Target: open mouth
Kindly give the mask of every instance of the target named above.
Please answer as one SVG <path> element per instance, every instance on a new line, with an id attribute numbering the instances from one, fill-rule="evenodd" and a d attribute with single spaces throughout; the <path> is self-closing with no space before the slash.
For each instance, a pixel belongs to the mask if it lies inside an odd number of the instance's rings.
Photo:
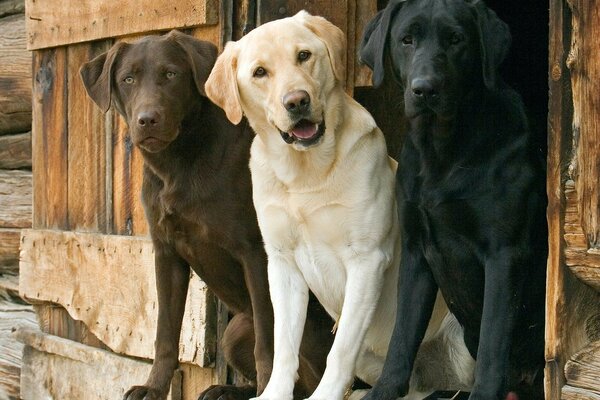
<path id="1" fill-rule="evenodd" d="M 281 136 L 286 143 L 290 144 L 297 142 L 305 146 L 311 145 L 317 142 L 323 135 L 325 131 L 325 122 L 318 123 L 313 122 L 302 118 L 289 132 L 280 131 Z"/>

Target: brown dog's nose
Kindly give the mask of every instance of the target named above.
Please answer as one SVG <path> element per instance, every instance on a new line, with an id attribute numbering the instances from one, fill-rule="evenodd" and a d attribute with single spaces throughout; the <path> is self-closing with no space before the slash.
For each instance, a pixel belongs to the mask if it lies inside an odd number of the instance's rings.
<path id="1" fill-rule="evenodd" d="M 287 93 L 283 98 L 282 102 L 284 106 L 288 112 L 297 113 L 302 113 L 308 110 L 310 106 L 310 97 L 308 93 L 304 90 L 298 90 Z"/>
<path id="2" fill-rule="evenodd" d="M 160 116 L 158 112 L 156 111 L 143 111 L 138 114 L 137 122 L 138 126 L 143 127 L 152 127 L 157 125 L 160 121 Z"/>

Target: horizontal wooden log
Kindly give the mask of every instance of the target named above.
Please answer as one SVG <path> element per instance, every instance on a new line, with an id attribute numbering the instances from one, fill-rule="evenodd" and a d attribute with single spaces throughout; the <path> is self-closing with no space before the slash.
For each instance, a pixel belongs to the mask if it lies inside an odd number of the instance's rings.
<path id="1" fill-rule="evenodd" d="M 119 356 L 109 352 L 43 333 L 38 330 L 28 329 L 18 329 L 15 333 L 15 337 L 25 345 L 21 378 L 21 398 L 26 399 L 120 399 L 130 386 L 144 382 L 151 368 L 151 364 Z M 169 395 L 168 399 L 176 400 Z"/>
<path id="2" fill-rule="evenodd" d="M 19 14 L 0 19 L 0 134 L 25 132 L 31 129 L 32 113 L 32 58 L 31 54 L 26 48 L 25 14 Z"/>
<path id="3" fill-rule="evenodd" d="M 147 238 L 44 230 L 24 230 L 21 242 L 20 281 L 20 293 L 26 299 L 56 303 L 64 307 L 74 319 L 84 322 L 90 331 L 111 349 L 118 353 L 150 359 L 154 357 L 154 344 L 157 316 L 157 304 L 154 268 L 154 253 L 151 241 Z M 192 275 L 180 342 L 180 361 L 207 367 L 213 362 L 216 348 L 215 327 L 216 314 L 214 297 L 197 275 Z"/>
<path id="4" fill-rule="evenodd" d="M 562 388 L 561 400 L 600 400 L 600 394 L 594 393 L 584 389 L 574 387 L 567 385 Z"/>
<path id="5" fill-rule="evenodd" d="M 219 0 L 183 1 L 174 2 L 169 0 L 144 0 L 136 2 L 118 2 L 107 0 L 66 0 L 44 1 L 26 0 L 28 47 L 31 50 L 77 43 L 100 39 L 175 28 L 183 28 L 202 25 L 210 25 L 218 23 Z"/>
<path id="6" fill-rule="evenodd" d="M 0 170 L 0 228 L 26 228 L 31 227 L 32 219 L 32 173 L 28 171 L 23 171 L 13 170 L 15 171 Z"/>
<path id="7" fill-rule="evenodd" d="M 10 15 L 17 14 L 21 13 L 21 14 L 25 12 L 25 0 L 0 0 L 0 17 L 4 17 Z"/>
<path id="8" fill-rule="evenodd" d="M 19 245 L 21 232 L 20 229 L 6 229 L 0 228 L 0 273 L 14 272 L 18 273 L 19 251 Z"/>
<path id="9" fill-rule="evenodd" d="M 576 354 L 566 363 L 565 370 L 565 374 L 568 385 L 584 389 L 592 392 L 600 396 L 600 340 L 590 344 Z"/>
<path id="10" fill-rule="evenodd" d="M 31 132 L 24 133 L 13 135 L 0 136 L 0 169 L 31 168 L 32 162 Z"/>
<path id="11" fill-rule="evenodd" d="M 10 296 L 6 297 L 4 289 L 0 287 L 0 399 L 15 399 L 19 398 L 20 375 L 23 345 L 14 338 L 12 334 L 13 327 L 24 327 L 35 328 L 37 325 L 34 314 L 30 305 L 26 305 L 15 303 L 10 300 Z"/>

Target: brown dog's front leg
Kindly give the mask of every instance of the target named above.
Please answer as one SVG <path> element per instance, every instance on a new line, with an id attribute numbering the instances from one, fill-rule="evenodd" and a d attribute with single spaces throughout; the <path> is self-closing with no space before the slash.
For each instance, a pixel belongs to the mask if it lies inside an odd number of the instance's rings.
<path id="1" fill-rule="evenodd" d="M 270 378 L 273 365 L 273 333 L 274 329 L 273 312 L 269 290 L 266 255 L 261 251 L 256 251 L 252 254 L 244 259 L 244 270 L 245 282 L 248 288 L 252 305 L 255 340 L 254 354 L 256 363 L 256 370 L 257 394 L 260 395 L 266 386 Z"/>
<path id="2" fill-rule="evenodd" d="M 158 299 L 158 319 L 155 346 L 155 356 L 151 371 L 147 380 L 143 386 L 135 386 L 129 389 L 124 396 L 124 400 L 161 400 L 166 398 L 174 371 L 178 364 L 179 341 L 182 321 L 189 282 L 190 269 L 186 262 L 169 249 L 155 242 L 155 263 L 156 283 Z"/>

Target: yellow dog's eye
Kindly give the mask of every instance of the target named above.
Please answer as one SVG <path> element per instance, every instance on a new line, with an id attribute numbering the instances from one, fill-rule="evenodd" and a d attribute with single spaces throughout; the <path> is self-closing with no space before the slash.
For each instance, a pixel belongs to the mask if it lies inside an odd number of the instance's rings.
<path id="1" fill-rule="evenodd" d="M 267 71 L 262 67 L 257 67 L 254 71 L 253 76 L 256 77 L 262 77 L 267 75 Z"/>
<path id="2" fill-rule="evenodd" d="M 128 76 L 123 79 L 123 80 L 125 83 L 130 84 L 134 83 L 134 78 L 130 76 Z"/>
<path id="3" fill-rule="evenodd" d="M 298 53 L 298 60 L 299 62 L 303 62 L 309 59 L 311 55 L 311 53 L 310 52 L 306 50 L 303 50 Z"/>

